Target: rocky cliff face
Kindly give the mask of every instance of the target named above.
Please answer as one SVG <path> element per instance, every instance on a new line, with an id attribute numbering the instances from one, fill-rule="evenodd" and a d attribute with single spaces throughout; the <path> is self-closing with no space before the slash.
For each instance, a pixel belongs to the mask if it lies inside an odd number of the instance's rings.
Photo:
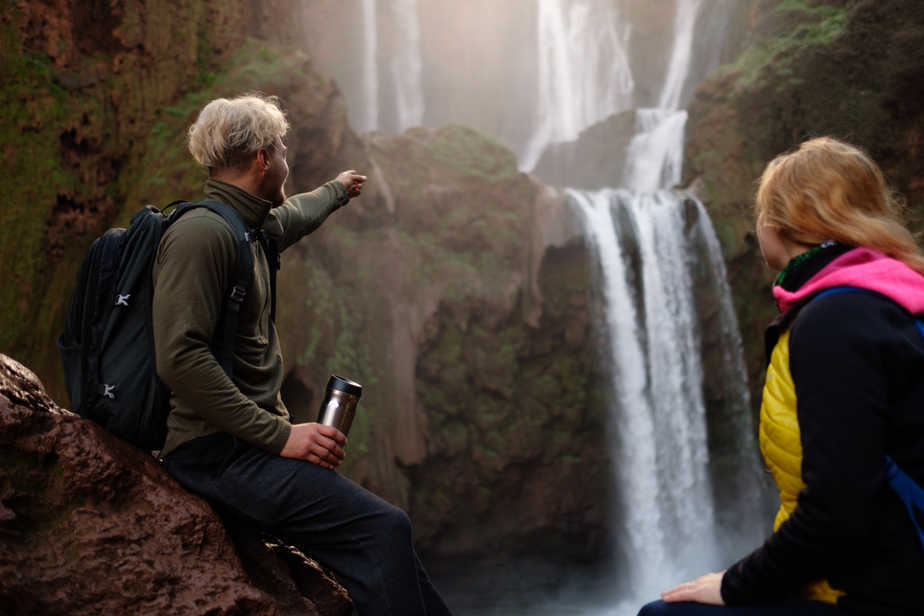
<path id="1" fill-rule="evenodd" d="M 186 0 L 152 5 L 135 0 L 111 0 L 89 3 L 63 0 L 8 1 L 0 16 L 0 79 L 5 86 L 0 94 L 0 185 L 5 189 L 4 224 L 9 231 L 0 238 L 0 258 L 8 270 L 0 291 L 0 346 L 41 372 L 54 396 L 64 396 L 53 337 L 62 327 L 68 293 L 88 243 L 121 216 L 138 206 L 136 186 L 143 176 L 173 198 L 183 189 L 143 160 L 183 150 L 182 133 L 167 133 L 167 123 L 188 110 L 177 106 L 189 92 L 200 91 L 227 72 L 227 66 L 242 67 L 255 61 L 249 56 L 232 57 L 253 35 L 273 34 L 273 40 L 295 39 L 300 20 L 278 18 L 292 13 L 295 0 L 254 3 L 244 0 Z M 260 84 L 260 76 L 250 75 L 251 88 Z"/>
<path id="2" fill-rule="evenodd" d="M 33 373 L 17 362 L 0 353 L 0 581 L 0 612 L 12 614 L 253 614 L 348 615 L 353 609 L 345 590 L 296 549 L 248 530 L 236 529 L 233 540 L 209 505 L 182 489 L 151 456 L 107 434 L 96 425 L 54 405 Z"/>
<path id="3" fill-rule="evenodd" d="M 711 215 L 723 245 L 748 360 L 752 397 L 757 405 L 763 381 L 762 330 L 775 313 L 770 294 L 771 274 L 762 262 L 753 229 L 752 202 L 755 181 L 771 158 L 814 136 L 831 135 L 865 148 L 883 168 L 892 186 L 906 197 L 912 229 L 924 230 L 924 151 L 920 146 L 924 129 L 924 100 L 920 95 L 920 85 L 924 80 L 924 4 L 895 0 L 761 0 L 753 2 L 744 51 L 699 88 L 689 109 L 685 163 L 685 181 L 693 182 Z"/>

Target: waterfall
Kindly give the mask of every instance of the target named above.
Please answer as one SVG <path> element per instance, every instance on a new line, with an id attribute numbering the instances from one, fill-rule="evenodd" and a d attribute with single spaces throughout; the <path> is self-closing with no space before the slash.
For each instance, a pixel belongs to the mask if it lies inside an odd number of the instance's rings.
<path id="1" fill-rule="evenodd" d="M 624 598 L 610 613 L 628 614 L 669 586 L 728 564 L 729 554 L 723 553 L 717 534 L 730 532 L 718 525 L 708 448 L 701 331 L 703 319 L 698 315 L 695 283 L 708 285 L 707 296 L 718 299 L 724 350 L 724 375 L 737 382 L 729 387 L 728 396 L 736 408 L 746 415 L 749 405 L 740 339 L 731 304 L 720 247 L 705 209 L 695 198 L 667 190 L 680 183 L 686 112 L 678 109 L 690 69 L 694 25 L 703 0 L 678 0 L 674 26 L 675 38 L 656 109 L 636 109 L 636 131 L 626 148 L 624 186 L 596 191 L 566 190 L 580 218 L 598 264 L 607 352 L 613 375 L 609 398 L 614 479 L 620 507 L 614 514 L 614 541 L 625 562 L 617 575 L 628 580 L 633 598 Z M 697 259 L 709 260 L 706 269 Z"/>
<path id="2" fill-rule="evenodd" d="M 703 0 L 677 0 L 673 48 L 668 67 L 667 77 L 659 101 L 658 107 L 662 109 L 676 109 L 679 105 L 684 86 L 689 74 L 689 68 L 692 57 L 694 27 L 696 23 L 696 17 L 700 10 Z"/>
<path id="3" fill-rule="evenodd" d="M 377 0 L 363 0 L 362 7 L 363 29 L 363 92 L 364 96 L 363 107 L 363 125 L 359 130 L 370 131 L 379 127 L 379 89 L 377 59 L 378 55 L 377 18 Z"/>
<path id="4" fill-rule="evenodd" d="M 419 126 L 422 122 L 424 110 L 422 82 L 422 66 L 420 46 L 420 29 L 417 11 L 417 0 L 394 0 L 392 7 L 396 27 L 404 34 L 400 38 L 400 44 L 390 63 L 391 74 L 395 89 L 395 103 L 397 118 L 397 132 L 413 126 Z"/>
<path id="5" fill-rule="evenodd" d="M 686 575 L 696 575 L 715 565 L 713 505 L 709 475 L 698 322 L 691 283 L 692 258 L 699 236 L 715 237 L 704 209 L 695 200 L 695 233 L 690 230 L 677 195 L 668 191 L 645 193 L 615 188 L 593 192 L 567 191 L 582 215 L 585 230 L 599 261 L 604 303 L 604 327 L 608 333 L 608 353 L 614 375 L 611 390 L 611 433 L 618 456 L 614 459 L 615 481 L 626 505 L 617 515 L 616 541 L 631 563 L 643 564 L 631 570 L 632 586 L 640 596 L 652 596 Z M 640 271 L 633 274 L 632 259 L 638 262 Z"/>
<path id="6" fill-rule="evenodd" d="M 687 117 L 686 111 L 677 111 L 657 109 L 637 109 L 636 114 L 636 133 L 629 144 L 626 157 L 625 187 L 632 190 L 652 192 L 661 188 L 673 186 L 680 182 L 682 165 L 683 131 Z"/>
<path id="7" fill-rule="evenodd" d="M 362 111 L 357 128 L 362 131 L 373 131 L 400 132 L 409 127 L 422 124 L 424 111 L 422 75 L 423 71 L 420 44 L 420 29 L 417 0 L 389 0 L 380 25 L 377 0 L 362 0 L 363 39 L 362 44 Z M 388 69 L 384 76 L 380 74 L 379 56 L 388 60 L 382 62 Z"/>
<path id="8" fill-rule="evenodd" d="M 589 0 L 538 0 L 538 84 L 536 116 L 537 125 L 530 140 L 520 152 L 520 167 L 526 169 L 533 168 L 547 145 L 552 142 L 574 140 L 581 130 L 618 111 L 630 108 L 634 83 L 626 49 L 630 32 L 628 24 L 622 22 L 612 7 Z"/>

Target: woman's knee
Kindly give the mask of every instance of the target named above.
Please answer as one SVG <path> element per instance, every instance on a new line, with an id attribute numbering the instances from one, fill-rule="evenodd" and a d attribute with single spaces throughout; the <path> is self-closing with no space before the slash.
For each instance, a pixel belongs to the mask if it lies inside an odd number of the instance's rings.
<path id="1" fill-rule="evenodd" d="M 682 616 L 692 612 L 686 608 L 691 604 L 683 603 L 668 603 L 661 600 L 657 600 L 644 605 L 639 612 L 637 616 Z"/>
<path id="2" fill-rule="evenodd" d="M 664 613 L 662 608 L 666 604 L 662 601 L 658 600 L 647 604 L 640 609 L 637 616 L 659 616 Z"/>

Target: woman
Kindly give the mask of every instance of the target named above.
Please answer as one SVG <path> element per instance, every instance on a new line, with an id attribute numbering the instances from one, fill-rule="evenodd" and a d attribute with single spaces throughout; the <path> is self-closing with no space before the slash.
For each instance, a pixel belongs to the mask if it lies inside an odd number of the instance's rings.
<path id="1" fill-rule="evenodd" d="M 756 200 L 757 235 L 766 263 L 780 272 L 772 291 L 781 313 L 769 327 L 767 337 L 769 364 L 761 409 L 760 440 L 762 452 L 780 491 L 781 504 L 773 533 L 762 546 L 725 571 L 707 575 L 662 593 L 662 600 L 645 606 L 639 615 L 924 614 L 924 599 L 916 592 L 924 583 L 924 513 L 906 505 L 886 479 L 887 458 L 919 486 L 924 486 L 924 323 L 914 319 L 924 317 L 924 257 L 908 230 L 900 223 L 900 203 L 891 195 L 878 166 L 859 149 L 830 138 L 818 138 L 774 159 L 763 172 Z"/>

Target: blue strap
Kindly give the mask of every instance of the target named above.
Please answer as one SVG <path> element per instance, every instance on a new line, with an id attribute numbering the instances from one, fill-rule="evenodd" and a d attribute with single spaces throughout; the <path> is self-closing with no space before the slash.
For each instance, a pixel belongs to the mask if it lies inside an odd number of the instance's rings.
<path id="1" fill-rule="evenodd" d="M 924 513 L 924 490 L 912 478 L 899 468 L 891 458 L 886 456 L 885 474 L 887 483 L 905 504 L 912 522 L 916 529 L 923 549 L 924 547 L 924 532 L 918 522 L 915 512 L 915 507 Z M 851 292 L 887 297 L 872 290 L 847 286 L 840 286 L 826 289 L 813 296 L 813 300 L 827 295 Z M 915 323 L 923 339 L 924 337 L 924 320 L 916 318 Z"/>
<path id="2" fill-rule="evenodd" d="M 883 297 L 887 297 L 879 293 L 868 289 L 848 286 L 840 286 L 836 287 L 832 287 L 824 290 L 816 294 L 812 297 L 812 300 L 820 298 L 828 295 L 853 292 L 854 293 L 861 293 L 871 295 L 877 295 Z M 924 335 L 924 329 L 922 329 L 922 335 Z M 920 328 L 920 322 L 918 322 L 919 326 Z"/>
<path id="3" fill-rule="evenodd" d="M 886 481 L 904 503 L 921 541 L 922 548 L 924 548 L 924 532 L 918 522 L 915 512 L 915 508 L 924 512 L 924 489 L 917 485 L 912 478 L 899 468 L 891 458 L 886 456 Z"/>

